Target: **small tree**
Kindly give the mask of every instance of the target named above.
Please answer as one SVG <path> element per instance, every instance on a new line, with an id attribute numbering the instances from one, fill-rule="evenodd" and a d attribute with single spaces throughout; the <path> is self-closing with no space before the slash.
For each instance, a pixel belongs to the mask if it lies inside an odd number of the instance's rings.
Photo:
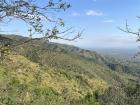
<path id="1" fill-rule="evenodd" d="M 0 22 L 9 22 L 13 20 L 13 18 L 16 18 L 21 20 L 21 22 L 23 22 L 27 23 L 30 27 L 28 31 L 29 31 L 30 35 L 29 36 L 31 37 L 28 41 L 24 42 L 18 44 L 20 45 L 26 43 L 32 40 L 32 35 L 37 34 L 42 34 L 42 37 L 48 39 L 46 40 L 53 39 L 61 39 L 65 40 L 72 41 L 80 37 L 82 33 L 83 32 L 78 32 L 74 37 L 70 38 L 67 37 L 67 35 L 73 34 L 72 27 L 68 28 L 65 29 L 65 24 L 61 18 L 57 17 L 58 18 L 51 17 L 51 14 L 62 11 L 66 11 L 67 9 L 71 7 L 71 5 L 64 0 L 46 0 L 42 1 L 44 5 L 40 4 L 41 0 L 0 0 Z M 0 52 L 3 52 L 1 47 Z M 52 27 L 50 29 L 50 26 L 54 26 Z M 64 29 L 62 32 L 62 28 Z M 0 42 L 2 40 L 1 38 Z"/>
<path id="2" fill-rule="evenodd" d="M 30 25 L 31 28 L 29 28 L 30 36 L 31 36 L 36 33 L 43 34 L 45 38 L 50 39 L 59 39 L 70 40 L 68 41 L 74 40 L 80 37 L 81 34 L 79 32 L 77 35 L 70 39 L 65 37 L 61 34 L 66 34 L 73 33 L 69 31 L 73 28 L 69 28 L 63 31 L 60 31 L 60 28 L 64 27 L 65 25 L 62 19 L 58 17 L 58 18 L 51 17 L 50 15 L 55 12 L 66 11 L 69 7 L 70 9 L 71 5 L 63 0 L 46 0 L 46 2 L 42 0 L 44 3 L 44 5 L 40 4 L 41 1 L 39 0 L 0 0 L 0 22 L 5 21 L 10 21 L 14 18 L 20 19 L 21 20 Z M 46 22 L 50 22 L 48 23 L 54 26 L 51 30 L 50 28 L 47 24 Z"/>

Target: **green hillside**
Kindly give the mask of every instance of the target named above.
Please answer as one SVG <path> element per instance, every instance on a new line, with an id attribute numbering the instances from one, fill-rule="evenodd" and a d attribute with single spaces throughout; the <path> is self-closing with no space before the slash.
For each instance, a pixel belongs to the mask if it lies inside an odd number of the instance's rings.
<path id="1" fill-rule="evenodd" d="M 96 53 L 91 51 L 82 49 L 72 46 L 65 45 L 54 43 L 49 42 L 43 39 L 36 38 L 26 44 L 25 42 L 29 39 L 24 37 L 11 35 L 13 36 L 1 36 L 1 39 L 5 40 L 5 42 L 11 45 L 16 45 L 20 42 L 24 43 L 11 49 L 9 53 L 5 56 L 4 60 L 0 64 L 0 105 L 136 105 L 140 102 L 138 92 L 140 92 L 139 77 L 134 75 L 129 72 L 125 72 L 126 70 L 122 70 L 123 65 L 120 66 L 114 69 L 110 66 L 112 62 Z"/>

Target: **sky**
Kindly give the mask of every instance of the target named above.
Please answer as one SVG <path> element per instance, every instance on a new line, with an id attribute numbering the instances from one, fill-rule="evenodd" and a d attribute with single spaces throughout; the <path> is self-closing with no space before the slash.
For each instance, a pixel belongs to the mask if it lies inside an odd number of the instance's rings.
<path id="1" fill-rule="evenodd" d="M 58 13 L 57 17 L 61 17 L 65 21 L 66 27 L 71 27 L 72 25 L 76 31 L 80 31 L 84 29 L 84 33 L 82 34 L 81 38 L 71 42 L 62 40 L 52 40 L 52 41 L 60 43 L 68 44 L 78 46 L 84 48 L 90 48 L 88 49 L 95 48 L 138 48 L 136 47 L 140 44 L 136 42 L 136 36 L 122 32 L 116 27 L 125 27 L 125 21 L 127 20 L 131 28 L 136 32 L 140 25 L 140 20 L 135 16 L 140 16 L 140 0 L 66 0 L 73 6 L 65 12 L 62 12 Z M 2 25 L 3 30 L 4 29 L 9 30 L 10 34 L 12 30 L 16 34 L 21 34 L 26 36 L 28 34 L 24 31 L 28 29 L 27 28 L 25 24 L 15 20 L 7 26 L 8 25 Z M 39 0 L 39 3 L 42 3 L 46 0 Z"/>

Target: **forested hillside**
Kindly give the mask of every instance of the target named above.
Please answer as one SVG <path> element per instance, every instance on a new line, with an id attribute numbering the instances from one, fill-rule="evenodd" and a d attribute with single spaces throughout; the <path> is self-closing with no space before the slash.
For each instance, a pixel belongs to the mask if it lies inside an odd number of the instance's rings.
<path id="1" fill-rule="evenodd" d="M 49 42 L 46 40 L 38 38 L 33 39 L 25 44 L 25 42 L 29 40 L 28 38 L 14 35 L 9 36 L 1 35 L 1 39 L 5 40 L 5 42 L 10 46 L 15 46 L 10 48 L 6 53 L 0 64 L 0 104 L 3 105 L 139 105 L 140 101 L 140 94 L 139 96 L 140 89 L 139 70 L 134 70 L 139 68 L 139 66 L 131 68 L 130 69 L 128 65 L 124 65 L 116 61 L 101 56 L 95 52 L 78 48 L 79 47 L 65 45 Z M 19 44 L 19 42 L 23 42 L 24 44 Z M 3 44 L 2 41 L 0 44 Z"/>

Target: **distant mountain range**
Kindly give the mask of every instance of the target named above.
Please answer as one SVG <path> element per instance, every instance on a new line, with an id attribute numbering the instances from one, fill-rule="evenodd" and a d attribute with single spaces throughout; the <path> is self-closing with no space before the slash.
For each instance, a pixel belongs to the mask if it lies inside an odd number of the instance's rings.
<path id="1" fill-rule="evenodd" d="M 118 57 L 122 57 L 126 59 L 130 59 L 134 57 L 140 50 L 137 48 L 138 49 L 134 49 L 130 48 L 132 49 L 124 48 L 104 48 L 98 49 L 100 48 L 96 49 L 98 48 L 92 50 L 95 50 L 102 55 L 108 56 L 112 56 L 117 58 Z"/>

